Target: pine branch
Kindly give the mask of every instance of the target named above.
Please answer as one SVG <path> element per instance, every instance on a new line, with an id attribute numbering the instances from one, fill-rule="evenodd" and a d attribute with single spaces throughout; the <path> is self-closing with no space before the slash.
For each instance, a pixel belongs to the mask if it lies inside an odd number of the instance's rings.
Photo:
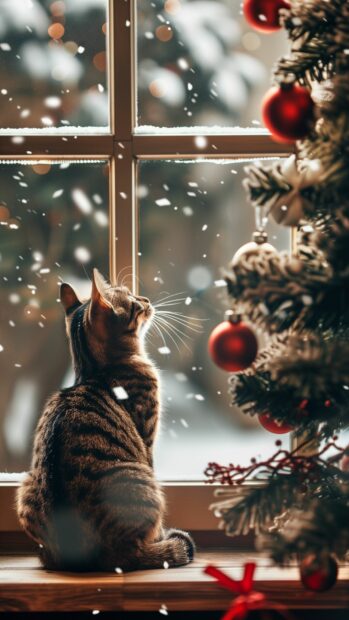
<path id="1" fill-rule="evenodd" d="M 218 495 L 222 498 L 211 506 L 217 517 L 221 518 L 220 527 L 224 527 L 227 535 L 233 536 L 246 533 L 253 528 L 257 533 L 270 529 L 275 518 L 289 509 L 305 508 L 317 498 L 324 502 L 333 502 L 342 503 L 349 499 L 348 492 L 349 474 L 335 467 L 335 463 L 349 451 L 339 446 L 333 440 L 313 455 L 302 455 L 300 447 L 291 452 L 279 449 L 270 459 L 259 462 L 253 459 L 249 466 L 243 467 L 231 464 L 226 467 L 210 462 L 205 473 L 211 482 L 217 482 L 240 488 L 239 492 L 219 490 Z M 263 485 L 247 489 L 241 485 L 251 478 L 255 481 L 264 481 Z M 331 450 L 336 450 L 336 455 L 327 460 L 323 458 Z M 312 440 L 303 443 L 304 448 Z"/>
<path id="2" fill-rule="evenodd" d="M 267 524 L 271 524 L 274 520 L 275 514 L 279 514 L 294 504 L 298 493 L 296 476 L 292 475 L 284 475 L 272 479 L 266 486 L 262 485 L 250 490 L 246 493 L 242 492 L 240 493 L 221 493 L 223 499 L 215 503 L 210 507 L 214 512 L 215 516 L 221 518 L 219 527 L 225 529 L 225 533 L 230 536 L 246 535 L 252 529 L 257 535 L 264 530 Z"/>
<path id="3" fill-rule="evenodd" d="M 326 500 L 322 499 L 309 502 L 305 510 L 297 510 L 284 515 L 280 528 L 280 520 L 276 519 L 276 530 L 268 535 L 262 536 L 259 542 L 259 548 L 267 550 L 277 564 L 283 565 L 305 553 L 313 552 L 317 554 L 334 553 L 340 558 L 344 558 L 349 548 L 349 516 L 348 495 L 341 498 Z"/>
<path id="4" fill-rule="evenodd" d="M 332 0 L 329 2 L 326 0 L 307 0 L 307 3 L 302 0 L 293 0 L 290 11 L 284 11 L 283 25 L 287 30 L 291 39 L 295 41 L 301 38 L 308 41 L 316 37 L 321 38 L 327 38 L 329 33 L 332 35 L 342 29 L 346 32 L 349 4 L 347 0 Z"/>
<path id="5" fill-rule="evenodd" d="M 336 68 L 336 56 L 330 52 L 327 45 L 323 43 L 318 39 L 314 39 L 310 43 L 304 44 L 298 49 L 287 56 L 281 57 L 278 62 L 274 74 L 274 78 L 277 83 L 293 80 L 303 85 L 310 86 L 313 80 L 320 82 L 330 78 L 335 74 Z"/>
<path id="6" fill-rule="evenodd" d="M 333 285 L 331 268 L 324 263 L 323 256 L 304 247 L 299 250 L 300 258 L 290 257 L 287 253 L 273 254 L 266 254 L 261 251 L 242 255 L 239 261 L 226 277 L 228 292 L 234 300 L 238 301 L 241 308 L 249 317 L 253 321 L 269 330 L 279 332 L 289 327 L 296 321 L 300 324 L 305 324 L 308 315 L 318 321 L 318 316 L 314 316 L 316 304 L 322 303 L 324 299 L 324 290 L 329 291 Z"/>

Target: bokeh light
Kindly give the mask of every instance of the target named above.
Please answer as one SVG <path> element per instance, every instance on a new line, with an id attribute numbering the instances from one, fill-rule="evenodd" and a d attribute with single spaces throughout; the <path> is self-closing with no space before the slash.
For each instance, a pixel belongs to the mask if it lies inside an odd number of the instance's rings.
<path id="1" fill-rule="evenodd" d="M 48 29 L 48 33 L 51 38 L 56 40 L 60 39 L 64 36 L 65 30 L 64 26 L 60 23 L 58 22 L 54 22 L 56 23 L 51 24 Z"/>
<path id="2" fill-rule="evenodd" d="M 173 32 L 170 26 L 164 25 L 160 25 L 162 26 L 157 27 L 155 33 L 156 33 L 156 37 L 162 42 L 167 42 L 171 40 L 173 36 Z"/>

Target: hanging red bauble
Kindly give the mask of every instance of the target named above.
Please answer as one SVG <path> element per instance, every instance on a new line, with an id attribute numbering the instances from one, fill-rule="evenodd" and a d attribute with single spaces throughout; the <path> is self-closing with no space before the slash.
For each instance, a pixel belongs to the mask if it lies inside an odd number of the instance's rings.
<path id="1" fill-rule="evenodd" d="M 250 26 L 259 31 L 266 33 L 271 33 L 276 31 L 281 28 L 279 13 L 280 9 L 290 9 L 290 3 L 284 0 L 244 0 L 243 9 L 245 17 Z"/>
<path id="2" fill-rule="evenodd" d="M 294 427 L 285 421 L 276 420 L 268 413 L 263 413 L 258 416 L 259 421 L 262 426 L 271 433 L 280 434 L 288 433 L 294 429 Z"/>
<path id="3" fill-rule="evenodd" d="M 300 574 L 301 580 L 305 588 L 312 591 L 321 592 L 329 589 L 336 583 L 338 571 L 338 566 L 336 560 L 330 555 L 322 556 L 324 555 L 318 556 L 313 553 L 306 556 L 302 561 L 300 565 Z"/>
<path id="4" fill-rule="evenodd" d="M 256 358 L 258 347 L 257 339 L 251 328 L 230 312 L 229 319 L 224 321 L 214 328 L 209 338 L 208 347 L 209 353 L 213 361 L 221 368 L 230 372 L 238 372 L 243 370 L 250 366 Z"/>
<path id="5" fill-rule="evenodd" d="M 293 84 L 283 84 L 279 87 L 272 87 L 266 94 L 262 102 L 262 115 L 263 121 L 266 127 L 272 134 L 276 141 L 287 143 L 292 143 L 298 140 L 306 137 L 314 121 L 314 104 L 309 92 L 306 88 Z"/>

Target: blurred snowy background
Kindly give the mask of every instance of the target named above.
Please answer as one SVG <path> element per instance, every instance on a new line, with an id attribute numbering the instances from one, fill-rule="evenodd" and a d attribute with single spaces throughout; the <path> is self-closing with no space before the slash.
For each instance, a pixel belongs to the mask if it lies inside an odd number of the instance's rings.
<path id="1" fill-rule="evenodd" d="M 254 228 L 254 215 L 246 200 L 242 185 L 244 162 L 143 162 L 140 167 L 138 194 L 140 202 L 140 238 L 139 265 L 140 289 L 154 301 L 161 300 L 167 295 L 173 295 L 173 299 L 182 299 L 179 303 L 159 307 L 159 311 L 168 310 L 178 313 L 167 318 L 170 325 L 160 322 L 163 338 L 152 328 L 148 347 L 151 357 L 161 371 L 164 408 L 162 420 L 162 430 L 156 451 L 156 468 L 164 479 L 199 479 L 208 461 L 248 463 L 251 457 L 258 455 L 265 456 L 275 448 L 275 436 L 264 430 L 256 418 L 245 416 L 236 408 L 231 408 L 227 373 L 217 368 L 208 356 L 207 347 L 208 336 L 215 325 L 222 321 L 229 302 L 223 280 L 223 272 L 236 250 L 244 243 L 250 240 Z M 275 225 L 268 224 L 269 241 L 277 248 L 288 250 L 290 246 L 289 230 Z M 193 319 L 201 319 L 202 334 L 193 331 L 181 323 L 181 314 Z M 264 334 L 257 334 L 262 341 Z"/>
<path id="2" fill-rule="evenodd" d="M 1 85 L 0 128 L 35 128 L 52 131 L 56 128 L 66 131 L 70 125 L 83 127 L 94 126 L 96 132 L 108 132 L 108 101 L 106 71 L 106 34 L 107 0 L 0 0 L 0 65 Z"/>
<path id="3" fill-rule="evenodd" d="M 261 430 L 255 422 L 229 407 L 227 375 L 213 366 L 207 355 L 207 336 L 214 325 L 222 320 L 227 301 L 221 283 L 221 267 L 227 265 L 235 250 L 250 238 L 253 227 L 253 215 L 241 187 L 243 163 L 141 162 L 138 173 L 139 225 L 140 236 L 139 259 L 140 289 L 156 301 L 168 294 L 180 295 L 184 300 L 172 309 L 204 320 L 201 334 L 184 329 L 183 342 L 164 333 L 165 343 L 154 331 L 149 344 L 151 355 L 163 372 L 164 421 L 156 456 L 157 473 L 163 478 L 200 478 L 208 459 L 245 460 L 271 450 L 275 437 Z M 77 286 L 82 294 L 89 295 L 89 276 L 94 265 L 108 275 L 108 169 L 105 163 L 42 162 L 25 165 L 19 162 L 0 164 L 0 395 L 0 471 L 17 472 L 29 467 L 33 432 L 43 404 L 50 392 L 73 381 L 61 310 L 58 300 L 58 282 L 66 279 Z M 153 131 L 149 126 L 174 128 L 178 124 L 188 131 L 192 125 L 224 127 L 237 125 L 257 131 L 260 127 L 259 99 L 268 86 L 270 66 L 286 45 L 282 34 L 267 38 L 248 30 L 240 17 L 240 0 L 137 0 L 138 127 L 138 131 Z M 106 0 L 0 0 L 0 129 L 14 128 L 47 131 L 108 132 L 108 94 L 106 74 Z M 288 248 L 288 236 L 271 228 L 271 242 L 278 247 Z"/>
<path id="4" fill-rule="evenodd" d="M 138 54 L 138 131 L 150 131 L 144 126 L 166 127 L 187 126 L 233 126 L 261 128 L 260 101 L 269 84 L 271 68 L 278 56 L 287 50 L 285 31 L 267 37 L 250 29 L 242 16 L 241 0 L 137 0 Z"/>

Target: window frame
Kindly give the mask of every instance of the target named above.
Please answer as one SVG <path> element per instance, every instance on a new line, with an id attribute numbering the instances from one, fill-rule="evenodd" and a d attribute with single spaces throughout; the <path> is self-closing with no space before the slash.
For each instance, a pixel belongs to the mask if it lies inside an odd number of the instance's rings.
<path id="1" fill-rule="evenodd" d="M 13 140 L 15 134 L 0 134 L 0 160 L 53 160 L 58 159 L 107 161 L 109 166 L 109 200 L 110 228 L 109 237 L 110 281 L 116 283 L 117 273 L 124 269 L 126 274 L 132 272 L 124 281 L 131 290 L 137 293 L 138 251 L 138 220 L 136 198 L 137 163 L 142 160 L 173 159 L 179 160 L 194 159 L 240 159 L 264 157 L 284 157 L 295 151 L 294 147 L 274 142 L 269 134 L 257 130 L 255 134 L 241 131 L 228 134 L 205 134 L 206 144 L 204 148 L 198 148 L 195 143 L 196 133 L 141 134 L 136 132 L 136 6 L 137 0 L 108 0 L 106 49 L 108 70 L 109 116 L 110 133 L 89 135 L 56 135 L 28 133 L 23 134 L 23 141 Z M 162 483 L 168 506 L 167 517 L 169 524 L 191 530 L 209 531 L 217 530 L 217 518 L 207 509 L 213 500 L 213 487 L 202 482 L 193 481 L 167 482 Z M 0 477 L 0 535 L 20 531 L 15 508 L 15 493 L 20 483 L 13 475 L 7 479 L 5 474 Z"/>

